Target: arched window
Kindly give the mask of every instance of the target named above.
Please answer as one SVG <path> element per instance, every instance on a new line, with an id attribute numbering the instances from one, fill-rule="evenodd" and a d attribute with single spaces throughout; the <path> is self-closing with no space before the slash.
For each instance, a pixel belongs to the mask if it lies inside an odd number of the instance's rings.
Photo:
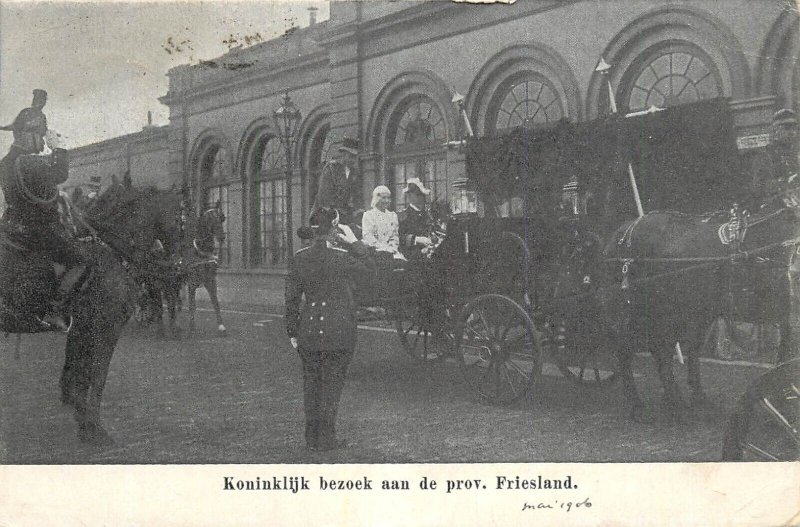
<path id="1" fill-rule="evenodd" d="M 333 153 L 331 148 L 333 141 L 332 136 L 329 132 L 330 125 L 324 125 L 313 138 L 311 148 L 311 153 L 309 161 L 309 186 L 308 190 L 309 194 L 309 207 L 313 206 L 316 197 L 320 175 L 323 167 L 330 159 Z"/>
<path id="2" fill-rule="evenodd" d="M 630 72 L 625 76 L 627 88 L 623 101 L 630 112 L 645 110 L 652 106 L 662 108 L 718 97 L 723 94 L 721 78 L 719 72 L 711 59 L 697 47 L 686 44 L 673 44 L 647 54 L 633 65 Z"/>
<path id="3" fill-rule="evenodd" d="M 427 96 L 419 95 L 412 98 L 398 109 L 389 127 L 390 135 L 388 142 L 391 150 L 389 154 L 393 189 L 393 198 L 398 206 L 403 203 L 403 190 L 408 179 L 418 177 L 432 190 L 431 200 L 449 200 L 446 164 L 446 152 L 444 144 L 447 140 L 447 133 L 445 120 L 435 103 Z"/>
<path id="4" fill-rule="evenodd" d="M 200 180 L 201 186 L 200 191 L 202 211 L 215 206 L 219 202 L 223 214 L 228 218 L 229 212 L 228 190 L 232 175 L 231 167 L 229 165 L 229 152 L 222 147 L 215 145 L 207 150 L 201 162 L 200 169 Z M 230 265 L 231 256 L 230 243 L 230 236 L 228 236 L 227 223 L 223 223 L 223 228 L 226 234 L 226 240 L 219 248 L 219 263 L 223 266 Z"/>
<path id="5" fill-rule="evenodd" d="M 550 81 L 543 76 L 533 73 L 528 73 L 511 79 L 498 88 L 498 96 L 493 98 L 493 103 L 489 110 L 494 117 L 494 130 L 501 130 L 518 127 L 530 128 L 556 122 L 564 118 L 563 104 L 558 95 L 556 89 Z"/>
<path id="6" fill-rule="evenodd" d="M 285 264 L 287 257 L 287 204 L 286 193 L 285 154 L 278 138 L 270 135 L 263 135 L 257 142 L 252 155 L 250 174 L 255 217 L 253 223 L 252 249 L 250 256 L 251 264 L 257 266 L 269 266 Z"/>

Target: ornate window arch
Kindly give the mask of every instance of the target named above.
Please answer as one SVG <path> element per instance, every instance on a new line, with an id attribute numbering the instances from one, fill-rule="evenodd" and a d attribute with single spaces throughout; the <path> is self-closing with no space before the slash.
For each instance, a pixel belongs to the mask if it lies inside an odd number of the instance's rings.
<path id="1" fill-rule="evenodd" d="M 419 178 L 432 190 L 431 199 L 449 200 L 449 188 L 446 157 L 447 128 L 444 114 L 434 100 L 423 94 L 415 94 L 406 98 L 395 110 L 389 120 L 386 144 L 390 170 L 389 184 L 396 204 L 402 204 L 403 190 L 408 179 Z"/>
<path id="2" fill-rule="evenodd" d="M 534 42 L 509 47 L 496 54 L 482 67 L 472 84 L 466 98 L 466 106 L 476 134 L 492 135 L 499 131 L 517 126 L 541 126 L 563 119 L 575 121 L 581 117 L 581 104 L 577 80 L 569 65 L 555 50 L 544 44 Z"/>
<path id="3" fill-rule="evenodd" d="M 710 57 L 697 46 L 684 42 L 667 42 L 649 49 L 636 60 L 622 78 L 621 98 L 618 102 L 628 111 L 633 112 L 647 109 L 652 106 L 663 108 L 722 96 L 724 92 L 721 76 L 716 65 Z"/>
<path id="4" fill-rule="evenodd" d="M 553 123 L 565 118 L 564 105 L 558 93 L 557 89 L 551 81 L 542 75 L 534 72 L 524 72 L 507 79 L 499 87 L 489 104 L 487 114 L 488 118 L 487 126 L 496 131 L 519 127 L 531 128 Z"/>
<path id="5" fill-rule="evenodd" d="M 714 90 L 709 83 L 714 78 L 720 96 L 744 99 L 750 94 L 750 70 L 741 45 L 733 31 L 714 15 L 696 7 L 687 5 L 671 5 L 656 8 L 633 21 L 620 31 L 611 41 L 601 55 L 612 67 L 609 80 L 614 88 L 618 106 L 624 110 L 632 98 L 634 106 L 641 103 L 642 95 L 633 92 L 632 86 L 637 82 L 644 85 L 648 84 L 646 79 L 633 78 L 644 72 L 648 63 L 660 58 L 661 54 L 681 53 L 695 57 L 694 67 L 701 63 L 713 73 L 698 93 L 702 95 Z M 606 76 L 594 71 L 590 80 L 586 100 L 587 118 L 592 119 L 607 112 L 609 107 Z M 671 103 L 683 103 L 679 98 L 671 97 Z M 689 97 L 684 90 L 682 95 L 684 99 Z"/>

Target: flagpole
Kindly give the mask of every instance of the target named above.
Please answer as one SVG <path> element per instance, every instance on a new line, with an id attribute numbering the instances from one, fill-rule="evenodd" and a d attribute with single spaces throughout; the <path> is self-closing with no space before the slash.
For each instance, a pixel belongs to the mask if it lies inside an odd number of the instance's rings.
<path id="1" fill-rule="evenodd" d="M 609 74 L 611 67 L 602 56 L 595 70 L 605 77 L 608 89 L 610 108 L 613 113 L 618 113 L 618 111 L 613 88 L 611 82 Z M 627 165 L 629 178 L 632 189 L 637 210 L 639 217 L 643 217 L 644 213 L 636 179 L 630 160 Z"/>

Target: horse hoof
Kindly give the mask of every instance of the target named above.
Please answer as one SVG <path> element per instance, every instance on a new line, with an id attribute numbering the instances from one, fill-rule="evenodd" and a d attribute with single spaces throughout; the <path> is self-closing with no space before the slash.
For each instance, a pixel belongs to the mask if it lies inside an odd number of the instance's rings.
<path id="1" fill-rule="evenodd" d="M 108 434 L 102 426 L 95 424 L 86 423 L 86 424 L 79 425 L 78 436 L 81 442 L 95 446 L 110 446 L 114 444 L 112 437 Z"/>
<path id="2" fill-rule="evenodd" d="M 227 336 L 227 331 L 226 327 L 222 324 L 220 324 L 217 329 L 219 337 L 220 336 Z"/>

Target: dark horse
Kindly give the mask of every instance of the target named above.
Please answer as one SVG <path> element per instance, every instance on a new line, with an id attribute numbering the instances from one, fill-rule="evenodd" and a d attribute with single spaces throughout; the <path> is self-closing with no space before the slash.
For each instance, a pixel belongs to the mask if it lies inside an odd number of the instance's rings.
<path id="1" fill-rule="evenodd" d="M 223 225 L 225 218 L 218 205 L 202 212 L 194 223 L 186 229 L 191 234 L 187 237 L 188 243 L 183 243 L 182 266 L 182 274 L 186 284 L 189 304 L 190 331 L 195 330 L 195 319 L 196 305 L 195 298 L 197 288 L 202 285 L 208 293 L 216 315 L 217 330 L 220 335 L 226 335 L 227 331 L 222 319 L 218 298 L 216 277 L 218 261 L 215 251 L 215 242 L 223 243 L 226 237 Z"/>
<path id="2" fill-rule="evenodd" d="M 757 213 L 732 223 L 732 214 L 724 213 L 702 217 L 672 212 L 654 212 L 622 225 L 606 243 L 594 267 L 601 269 L 605 264 L 606 278 L 592 281 L 599 285 L 598 296 L 602 301 L 607 322 L 617 330 L 619 371 L 634 419 L 642 419 L 643 405 L 635 386 L 632 370 L 632 359 L 637 347 L 651 353 L 656 360 L 660 378 L 664 386 L 668 413 L 677 418 L 683 405 L 672 367 L 674 351 L 681 351 L 687 359 L 688 381 L 695 402 L 703 402 L 698 360 L 705 332 L 711 323 L 719 317 L 732 315 L 735 320 L 753 322 L 777 322 L 781 330 L 781 342 L 778 360 L 786 360 L 794 351 L 790 330 L 792 264 L 800 243 L 800 209 L 797 194 L 800 188 L 785 191 L 779 204 L 764 207 Z"/>
<path id="3" fill-rule="evenodd" d="M 116 186 L 108 189 L 89 210 L 86 216 L 102 233 L 105 226 L 114 226 L 105 233 L 125 247 L 127 259 L 132 273 L 140 286 L 139 307 L 145 308 L 151 318 L 145 322 L 157 322 L 159 335 L 164 335 L 163 312 L 164 300 L 168 308 L 170 334 L 177 335 L 176 310 L 178 288 L 174 286 L 180 279 L 176 255 L 179 251 L 181 242 L 181 193 L 172 190 L 164 191 L 151 187 L 141 189 Z"/>
<path id="4" fill-rule="evenodd" d="M 63 403 L 74 406 L 79 438 L 83 441 L 98 444 L 109 444 L 112 440 L 101 424 L 100 405 L 113 353 L 124 326 L 132 313 L 135 299 L 136 285 L 132 277 L 123 264 L 118 252 L 112 249 L 117 242 L 102 235 L 100 239 L 95 238 L 75 242 L 91 270 L 82 287 L 71 297 L 67 309 L 72 321 L 66 340 L 65 362 L 60 381 Z M 23 300 L 28 303 L 28 310 L 22 312 L 40 311 L 52 298 L 54 274 L 51 262 L 43 255 L 14 242 L 6 229 L 14 228 L 3 221 L 4 232 L 0 232 L 0 280 L 2 284 L 0 306 L 16 304 Z M 37 332 L 42 330 L 25 317 L 6 310 L 0 317 L 0 331 L 18 333 Z"/>

